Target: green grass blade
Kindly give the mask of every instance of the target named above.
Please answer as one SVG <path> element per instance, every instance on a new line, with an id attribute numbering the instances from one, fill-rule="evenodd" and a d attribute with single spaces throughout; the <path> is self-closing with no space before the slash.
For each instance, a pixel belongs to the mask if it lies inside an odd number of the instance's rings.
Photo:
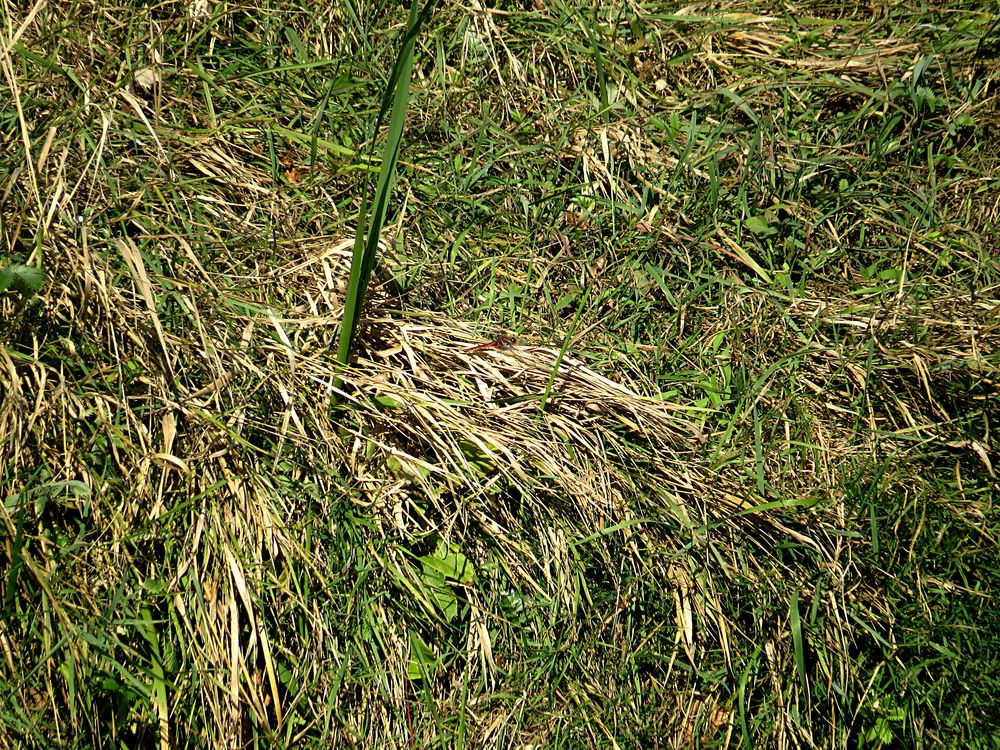
<path id="1" fill-rule="evenodd" d="M 541 399 L 539 407 L 539 417 L 544 411 L 550 395 L 562 361 L 572 339 L 573 335 L 577 328 L 591 291 L 593 287 L 588 287 L 582 298 L 578 309 L 555 362 Z"/>
<path id="2" fill-rule="evenodd" d="M 792 594 L 789 610 L 796 670 L 799 676 L 803 700 L 808 701 L 808 687 L 804 651 L 804 643 L 799 610 L 799 599 L 800 593 L 797 588 Z"/>
<path id="3" fill-rule="evenodd" d="M 378 244 L 388 207 L 389 199 L 395 179 L 395 172 L 409 100 L 409 89 L 412 73 L 414 48 L 417 33 L 435 5 L 437 0 L 431 0 L 418 13 L 418 2 L 414 0 L 411 5 L 407 32 L 384 94 L 375 131 L 377 135 L 391 102 L 388 133 L 370 217 L 367 216 L 368 202 L 367 189 L 363 194 L 341 330 L 337 353 L 337 362 L 343 366 L 348 363 L 367 292 L 368 284 L 377 260 Z M 336 388 L 341 384 L 338 377 Z"/>
<path id="4" fill-rule="evenodd" d="M 761 649 L 759 644 L 754 652 L 748 660 L 746 668 L 741 674 L 738 685 L 738 711 L 739 727 L 741 731 L 743 740 L 743 746 L 747 748 L 753 747 L 747 719 L 747 684 L 750 678 L 751 671 L 755 669 Z"/>

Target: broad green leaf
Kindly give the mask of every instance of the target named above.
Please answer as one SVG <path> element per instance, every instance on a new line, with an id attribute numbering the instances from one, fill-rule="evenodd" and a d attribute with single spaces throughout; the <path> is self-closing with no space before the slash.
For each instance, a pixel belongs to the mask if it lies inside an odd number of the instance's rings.
<path id="1" fill-rule="evenodd" d="M 390 396 L 383 395 L 373 397 L 374 404 L 381 409 L 400 409 L 405 407 L 405 403 Z"/>
<path id="2" fill-rule="evenodd" d="M 472 582 L 474 577 L 474 567 L 466 556 L 457 551 L 454 545 L 449 545 L 440 540 L 434 555 L 425 556 L 420 558 L 424 568 L 425 575 L 436 573 L 448 580 L 452 580 L 467 584 Z"/>
<path id="3" fill-rule="evenodd" d="M 463 455 L 467 461 L 480 475 L 485 476 L 492 474 L 498 469 L 496 463 L 492 458 L 489 453 L 476 443 L 466 440 L 458 439 L 458 445 Z"/>
<path id="4" fill-rule="evenodd" d="M 411 630 L 410 637 L 411 652 L 407 667 L 407 675 L 410 680 L 419 680 L 433 675 L 437 665 L 436 655 L 419 634 Z"/>
<path id="5" fill-rule="evenodd" d="M 390 455 L 386 460 L 387 466 L 392 472 L 398 476 L 403 475 L 421 480 L 427 480 L 431 475 L 431 470 L 425 466 L 415 461 L 404 461 L 395 456 Z"/>
<path id="6" fill-rule="evenodd" d="M 428 586 L 445 620 L 449 622 L 453 621 L 458 614 L 459 608 L 459 602 L 457 597 L 451 590 L 445 582 L 441 581 L 440 583 Z"/>
<path id="7" fill-rule="evenodd" d="M 767 236 L 775 233 L 777 230 L 768 223 L 764 217 L 760 216 L 752 216 L 744 221 L 744 226 L 756 235 Z"/>

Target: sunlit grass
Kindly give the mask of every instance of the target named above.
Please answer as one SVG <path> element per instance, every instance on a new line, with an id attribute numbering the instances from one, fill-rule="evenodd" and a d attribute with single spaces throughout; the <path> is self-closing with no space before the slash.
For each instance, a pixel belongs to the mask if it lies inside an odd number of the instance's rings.
<path id="1" fill-rule="evenodd" d="M 263 4 L 251 9 L 203 2 L 135 10 L 95 4 L 7 6 L 0 41 L 0 235 L 0 745 L 19 747 L 288 746 L 293 747 L 993 747 L 998 732 L 996 438 L 1000 399 L 998 219 L 996 25 L 989 10 L 756 6 L 589 6 L 555 2 L 481 8 Z M 504 334 L 518 339 L 514 348 L 473 349 Z"/>

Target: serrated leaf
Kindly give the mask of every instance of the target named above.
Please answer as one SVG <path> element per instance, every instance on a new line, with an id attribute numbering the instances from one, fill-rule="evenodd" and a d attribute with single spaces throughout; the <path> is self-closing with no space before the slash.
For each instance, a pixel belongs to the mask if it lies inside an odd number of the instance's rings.
<path id="1" fill-rule="evenodd" d="M 10 288 L 22 295 L 29 296 L 39 291 L 45 283 L 45 273 L 39 269 L 28 265 L 17 263 L 0 269 L 0 291 L 4 291 Z"/>

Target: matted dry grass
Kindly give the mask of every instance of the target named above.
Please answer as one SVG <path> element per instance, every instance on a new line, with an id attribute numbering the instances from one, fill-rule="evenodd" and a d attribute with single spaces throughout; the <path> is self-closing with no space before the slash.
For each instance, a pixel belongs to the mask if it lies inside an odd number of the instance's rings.
<path id="1" fill-rule="evenodd" d="M 276 678 L 277 662 L 303 646 L 336 661 L 345 658 L 326 619 L 280 580 L 285 567 L 302 566 L 315 586 L 339 576 L 296 536 L 296 521 L 305 511 L 271 479 L 276 473 L 319 489 L 319 513 L 346 487 L 376 536 L 395 542 L 378 563 L 413 587 L 411 593 L 432 616 L 435 608 L 411 563 L 410 546 L 432 533 L 478 560 L 492 559 L 519 588 L 585 613 L 573 549 L 583 539 L 615 539 L 597 552 L 614 576 L 672 582 L 677 620 L 662 624 L 693 657 L 707 628 L 725 645 L 733 626 L 716 603 L 728 575 L 766 579 L 753 560 L 710 560 L 692 552 L 730 534 L 752 534 L 766 557 L 769 544 L 790 533 L 837 563 L 818 527 L 795 532 L 770 519 L 746 488 L 727 483 L 706 467 L 698 412 L 638 392 L 591 369 L 574 357 L 547 346 L 522 342 L 511 348 L 468 352 L 483 339 L 474 326 L 425 312 L 385 311 L 370 318 L 359 358 L 345 376 L 344 391 L 334 394 L 330 342 L 340 313 L 338 281 L 345 278 L 349 240 L 322 239 L 282 243 L 285 264 L 259 272 L 237 292 L 204 293 L 214 276 L 192 262 L 169 279 L 151 274 L 132 239 L 113 242 L 120 255 L 78 254 L 74 244 L 54 244 L 47 259 L 60 281 L 34 302 L 65 335 L 4 353 L 1 452 L 10 496 L 25 501 L 37 490 L 39 465 L 59 468 L 45 479 L 52 492 L 25 528 L 24 571 L 43 589 L 52 583 L 44 557 L 55 553 L 44 533 L 47 517 L 86 518 L 102 541 L 78 551 L 57 578 L 77 594 L 51 590 L 55 628 L 71 651 L 87 648 L 79 633 L 81 611 L 116 586 L 114 571 L 131 571 L 137 585 L 158 580 L 200 673 L 228 676 L 198 686 L 216 735 L 234 743 L 245 711 L 261 726 L 279 727 L 288 696 Z M 487 601 L 469 587 L 465 667 L 449 670 L 441 689 L 478 679 L 497 684 Z M 382 664 L 396 700 L 403 701 L 411 624 L 383 613 Z M 99 347 L 107 365 L 85 377 L 67 371 L 61 359 L 81 346 Z M 267 608 L 280 603 L 315 628 L 305 644 L 289 638 Z M 115 470 L 95 476 L 92 453 L 102 447 Z M 25 657 L 18 642 L 4 635 L 8 666 Z M 3 512 L 8 534 L 17 534 L 16 504 Z M 619 611 L 606 613 L 613 620 L 629 610 L 628 586 L 623 586 Z M 354 699 L 368 708 L 381 702 L 376 693 Z M 177 312 L 170 322 L 161 317 L 165 298 Z M 383 737 L 400 731 L 386 714 Z M 155 535 L 173 535 L 169 554 Z M 551 378 L 547 410 L 537 410 Z M 47 357 L 51 345 L 64 347 L 57 360 Z M 274 305 L 276 296 L 291 301 L 283 310 Z"/>

